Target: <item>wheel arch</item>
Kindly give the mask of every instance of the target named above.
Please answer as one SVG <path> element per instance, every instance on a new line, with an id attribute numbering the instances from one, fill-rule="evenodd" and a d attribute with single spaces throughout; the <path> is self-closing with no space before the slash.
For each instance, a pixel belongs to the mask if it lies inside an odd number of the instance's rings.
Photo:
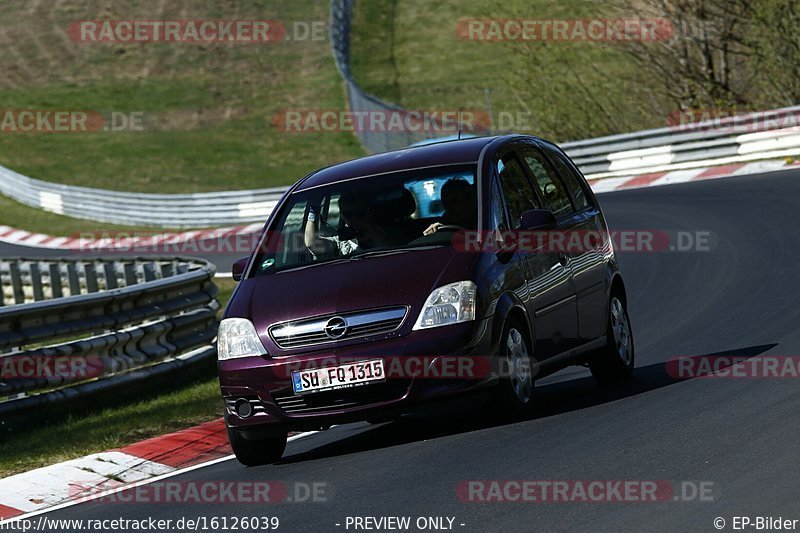
<path id="1" fill-rule="evenodd" d="M 612 276 L 609 291 L 609 298 L 615 294 L 619 294 L 623 304 L 627 307 L 628 302 L 627 299 L 627 291 L 622 277 L 619 272 L 615 272 Z"/>
<path id="2" fill-rule="evenodd" d="M 501 335 L 506 324 L 510 320 L 516 320 L 525 329 L 524 333 L 528 336 L 530 346 L 534 346 L 534 327 L 523 304 L 516 295 L 509 293 L 504 293 L 499 299 L 495 310 L 492 328 L 492 346 L 494 347 L 499 345 Z"/>

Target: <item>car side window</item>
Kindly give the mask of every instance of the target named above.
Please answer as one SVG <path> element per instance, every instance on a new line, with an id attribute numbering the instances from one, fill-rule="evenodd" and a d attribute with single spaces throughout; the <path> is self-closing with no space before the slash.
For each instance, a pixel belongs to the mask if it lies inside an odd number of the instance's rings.
<path id="1" fill-rule="evenodd" d="M 565 159 L 564 155 L 554 148 L 552 148 L 548 145 L 545 145 L 549 158 L 552 162 L 558 174 L 562 179 L 568 191 L 571 195 L 576 205 L 577 210 L 581 210 L 590 205 L 584 186 L 582 183 L 583 179 L 569 162 Z"/>
<path id="2" fill-rule="evenodd" d="M 511 229 L 519 229 L 521 223 L 520 216 L 525 211 L 540 208 L 536 194 L 521 164 L 517 158 L 509 154 L 500 159 L 497 163 L 497 169 L 511 221 Z"/>
<path id="3" fill-rule="evenodd" d="M 549 207 L 556 217 L 562 216 L 572 211 L 572 205 L 569 196 L 563 183 L 549 165 L 543 155 L 539 151 L 532 148 L 525 148 L 522 152 L 524 160 L 534 177 L 542 196 Z"/>

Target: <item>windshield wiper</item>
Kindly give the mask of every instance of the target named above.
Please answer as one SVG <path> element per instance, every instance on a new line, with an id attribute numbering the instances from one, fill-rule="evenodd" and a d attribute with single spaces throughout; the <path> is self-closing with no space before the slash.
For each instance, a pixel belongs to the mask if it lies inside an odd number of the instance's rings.
<path id="1" fill-rule="evenodd" d="M 400 253 L 417 250 L 427 250 L 441 247 L 444 245 L 428 245 L 424 246 L 410 246 L 399 248 L 376 250 L 368 250 L 342 257 L 304 264 L 296 265 L 279 269 L 271 273 L 279 273 L 288 272 L 301 269 L 312 268 L 317 266 L 339 264 L 348 262 L 354 260 L 359 260 L 366 257 L 370 257 Z"/>

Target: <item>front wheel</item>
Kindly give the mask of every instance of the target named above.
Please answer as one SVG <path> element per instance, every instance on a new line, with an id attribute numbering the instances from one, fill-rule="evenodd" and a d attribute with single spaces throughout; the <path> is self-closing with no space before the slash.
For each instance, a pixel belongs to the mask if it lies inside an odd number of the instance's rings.
<path id="1" fill-rule="evenodd" d="M 237 460 L 244 465 L 249 466 L 256 466 L 274 463 L 282 458 L 287 442 L 287 436 L 286 434 L 266 439 L 256 440 L 246 440 L 236 428 L 227 427 L 228 437 L 232 448 Z"/>
<path id="2" fill-rule="evenodd" d="M 600 384 L 621 382 L 630 376 L 634 368 L 634 342 L 627 310 L 622 300 L 618 294 L 612 294 L 609 305 L 609 316 L 606 335 L 608 343 L 594 355 L 589 366 L 593 376 Z"/>
<path id="3" fill-rule="evenodd" d="M 502 404 L 515 416 L 522 416 L 531 412 L 534 403 L 533 399 L 534 389 L 530 341 L 522 328 L 514 321 L 509 321 L 504 327 L 500 348 L 501 373 L 500 394 Z"/>

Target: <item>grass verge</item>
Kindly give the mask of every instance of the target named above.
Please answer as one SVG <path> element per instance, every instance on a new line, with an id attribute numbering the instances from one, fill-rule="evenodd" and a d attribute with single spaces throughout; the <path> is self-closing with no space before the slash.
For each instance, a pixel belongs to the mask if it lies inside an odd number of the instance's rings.
<path id="1" fill-rule="evenodd" d="M 173 392 L 117 408 L 68 419 L 60 423 L 5 435 L 0 445 L 0 477 L 3 477 L 98 452 L 127 445 L 145 439 L 196 425 L 222 416 L 222 406 L 218 382 L 215 378 L 189 385 Z"/>

